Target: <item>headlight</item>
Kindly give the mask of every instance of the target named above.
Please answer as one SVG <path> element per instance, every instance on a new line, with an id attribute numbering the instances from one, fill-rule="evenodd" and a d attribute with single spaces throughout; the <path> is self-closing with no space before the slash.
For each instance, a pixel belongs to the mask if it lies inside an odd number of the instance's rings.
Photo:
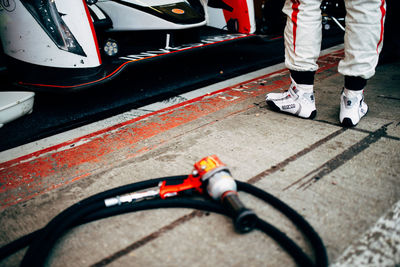
<path id="1" fill-rule="evenodd" d="M 86 57 L 86 55 L 83 50 L 61 17 L 61 16 L 56 7 L 54 0 L 20 0 L 23 4 L 36 20 L 48 35 L 59 48 L 66 51 Z"/>
<path id="2" fill-rule="evenodd" d="M 113 56 L 117 55 L 119 48 L 118 50 L 118 45 L 116 41 L 111 39 L 108 39 L 105 44 L 104 47 L 104 52 L 109 56 Z"/>

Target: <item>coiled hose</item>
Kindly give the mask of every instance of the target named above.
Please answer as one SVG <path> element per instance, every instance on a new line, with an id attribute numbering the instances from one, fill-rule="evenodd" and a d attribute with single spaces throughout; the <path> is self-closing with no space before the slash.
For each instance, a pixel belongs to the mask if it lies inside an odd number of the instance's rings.
<path id="1" fill-rule="evenodd" d="M 96 220 L 116 215 L 137 211 L 164 208 L 189 208 L 218 213 L 226 216 L 230 216 L 221 204 L 206 198 L 201 200 L 188 197 L 177 197 L 166 199 L 152 199 L 110 207 L 105 207 L 104 200 L 108 198 L 150 188 L 155 187 L 162 181 L 169 180 L 185 179 L 188 176 L 173 176 L 148 180 L 123 186 L 99 193 L 83 200 L 71 206 L 52 219 L 45 227 L 22 237 L 0 248 L 0 260 L 10 255 L 27 246 L 29 247 L 22 261 L 21 266 L 43 266 L 52 248 L 57 240 L 67 231 L 73 227 Z M 328 260 L 325 247 L 320 237 L 308 222 L 298 213 L 286 204 L 272 195 L 250 184 L 244 182 L 236 181 L 238 190 L 252 195 L 266 202 L 286 216 L 308 239 L 314 251 L 315 258 L 314 263 L 303 251 L 297 244 L 278 229 L 260 218 L 257 218 L 257 222 L 255 228 L 263 232 L 275 240 L 294 260 L 300 266 L 313 266 L 324 267 L 328 265 Z"/>

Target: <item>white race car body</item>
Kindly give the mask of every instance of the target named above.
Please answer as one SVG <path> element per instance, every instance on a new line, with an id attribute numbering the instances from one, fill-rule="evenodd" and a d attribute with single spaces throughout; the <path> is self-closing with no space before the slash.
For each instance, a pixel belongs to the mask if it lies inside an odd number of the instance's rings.
<path id="1" fill-rule="evenodd" d="M 12 6 L 5 7 L 2 0 L 3 9 L 0 13 L 0 20 L 1 24 L 0 31 L 4 53 L 9 56 L 18 60 L 25 62 L 44 66 L 66 68 L 88 68 L 101 65 L 101 61 L 96 41 L 96 35 L 92 26 L 89 13 L 87 9 L 86 3 L 81 0 L 56 1 L 56 10 L 54 4 L 49 2 L 48 9 L 40 15 L 41 7 L 36 8 L 39 11 L 33 10 L 33 5 L 27 3 L 35 1 L 27 1 L 9 0 L 8 3 L 13 3 Z"/>
<path id="2" fill-rule="evenodd" d="M 255 31 L 253 0 L 122 0 L 2 0 L 0 4 L 0 35 L 4 52 L 8 60 L 9 69 L 15 72 L 20 85 L 30 85 L 53 88 L 66 86 L 79 87 L 105 80 L 126 62 L 118 63 L 114 68 L 104 67 L 111 62 L 106 55 L 117 55 L 117 42 L 109 38 L 118 33 L 124 35 L 124 40 L 130 39 L 127 51 L 134 46 L 136 41 L 131 33 L 140 32 L 158 32 L 163 31 L 168 38 L 171 33 L 184 30 L 197 29 L 206 26 L 233 31 L 247 35 Z M 167 43 L 165 48 L 173 48 Z M 111 70 L 106 73 L 105 69 Z"/>

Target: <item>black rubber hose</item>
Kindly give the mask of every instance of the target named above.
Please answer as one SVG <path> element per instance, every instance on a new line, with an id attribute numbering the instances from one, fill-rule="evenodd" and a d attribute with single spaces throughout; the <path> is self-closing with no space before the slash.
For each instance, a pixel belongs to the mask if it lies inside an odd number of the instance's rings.
<path id="1" fill-rule="evenodd" d="M 0 261 L 9 256 L 13 254 L 27 246 L 28 246 L 32 243 L 34 239 L 38 238 L 42 230 L 43 229 L 40 229 L 33 232 L 23 236 L 7 244 L 0 248 Z"/>
<path id="2" fill-rule="evenodd" d="M 238 181 L 236 181 L 239 190 L 240 190 L 253 195 L 261 199 L 280 211 L 286 216 L 307 236 L 315 251 L 316 263 L 317 266 L 327 266 L 328 262 L 325 249 L 322 241 L 312 227 L 305 221 L 303 217 L 280 200 L 264 191 L 245 183 Z M 43 229 L 39 229 L 8 244 L 0 249 L 0 260 L 31 244 L 32 240 L 38 238 L 38 237 Z M 118 206 L 100 210 L 87 216 L 75 225 L 78 225 L 100 219 L 132 211 L 131 210 L 131 205 L 122 207 Z M 90 203 L 93 201 L 103 200 L 103 196 L 108 197 L 115 196 L 115 194 L 127 193 L 136 188 L 136 186 L 129 185 L 110 190 L 91 197 L 79 203 Z M 211 212 L 222 213 L 220 205 L 217 207 L 221 210 L 207 210 Z M 171 179 L 184 178 L 184 176 L 180 176 L 178 177 L 170 177 Z M 158 178 L 151 183 L 158 184 Z M 141 205 L 137 202 L 135 206 Z M 228 215 L 227 210 L 224 215 Z M 191 206 L 191 208 L 196 208 L 195 206 Z M 138 206 L 137 210 L 141 210 Z M 130 189 L 125 189 L 126 186 Z"/>
<path id="3" fill-rule="evenodd" d="M 62 232 L 72 227 L 79 219 L 100 209 L 105 208 L 104 199 L 108 198 L 157 186 L 161 181 L 183 179 L 187 178 L 187 175 L 183 175 L 179 176 L 165 177 L 138 182 L 108 190 L 97 194 L 83 200 L 71 206 L 52 219 L 42 230 L 38 238 L 34 239 L 26 253 L 20 266 L 32 266 L 33 259 L 45 259 L 45 257 L 54 245 L 58 238 L 57 232 Z M 42 266 L 43 262 L 36 265 L 38 266 Z"/>
<path id="4" fill-rule="evenodd" d="M 325 247 L 321 239 L 318 234 L 308 222 L 299 214 L 289 206 L 272 195 L 250 184 L 238 181 L 236 181 L 239 190 L 252 195 L 260 199 L 269 204 L 281 212 L 296 225 L 299 230 L 307 237 L 315 253 L 315 266 L 328 266 L 328 259 Z M 308 260 L 303 257 L 304 252 L 290 239 L 286 235 L 276 228 L 262 220 L 258 218 L 257 228 L 270 236 L 288 252 L 300 266 L 312 266 L 309 259 Z M 123 213 L 130 212 L 130 206 L 124 207 L 125 211 L 120 210 L 117 205 L 114 210 L 108 209 L 101 210 L 98 213 L 88 216 L 83 223 L 116 215 Z M 227 216 L 232 215 L 223 206 L 219 206 L 217 210 L 207 210 L 209 211 L 223 214 Z M 204 207 L 187 206 L 190 208 L 200 209 L 204 210 Z M 183 198 L 182 200 L 178 200 L 178 202 L 182 201 L 183 202 L 188 200 Z M 163 206 L 163 208 L 167 208 L 169 206 Z"/>
<path id="5" fill-rule="evenodd" d="M 157 199 L 138 202 L 133 205 L 128 204 L 102 209 L 84 218 L 79 222 L 77 224 L 85 223 L 99 219 L 126 213 L 152 209 L 165 208 L 189 208 L 213 212 L 228 216 L 228 213 L 223 206 L 218 203 L 207 201 L 184 198 L 173 198 L 169 199 Z M 301 248 L 283 233 L 279 230 L 261 219 L 258 218 L 256 226 L 258 229 L 274 239 L 278 244 L 282 246 L 295 261 L 300 266 L 305 266 L 310 267 L 315 266 L 308 256 L 303 252 Z M 41 246 L 43 253 L 34 255 L 36 256 L 28 259 L 29 266 L 43 266 L 50 250 L 44 251 L 49 248 Z M 56 240 L 62 236 L 65 232 L 61 227 L 60 230 L 53 233 Z"/>
<path id="6" fill-rule="evenodd" d="M 68 214 L 68 216 L 62 218 L 57 216 L 42 230 L 38 238 L 34 239 L 28 250 L 25 255 L 22 261 L 21 266 L 43 266 L 49 252 L 63 232 L 65 232 L 80 219 L 105 207 L 104 202 L 97 202 L 82 206 L 80 210 L 78 210 L 73 214 Z"/>
<path id="7" fill-rule="evenodd" d="M 158 178 L 134 183 L 122 186 L 105 191 L 94 195 L 76 203 L 65 210 L 56 216 L 52 221 L 55 221 L 54 225 L 57 227 L 58 222 L 64 220 L 62 219 L 72 215 L 79 211 L 82 207 L 98 201 L 102 201 L 107 198 L 110 198 L 115 196 L 146 189 L 150 187 L 157 186 L 159 182 L 166 179 L 177 180 L 182 180 L 188 177 L 185 175 L 180 175 L 178 176 L 173 176 L 165 178 Z M 7 257 L 29 245 L 39 236 L 42 236 L 42 231 L 46 227 L 50 227 L 47 224 L 46 226 L 31 233 L 23 236 L 0 248 L 0 260 L 1 260 Z M 46 229 L 49 231 L 49 228 Z"/>
<path id="8" fill-rule="evenodd" d="M 315 252 L 316 266 L 328 266 L 328 259 L 325 247 L 322 240 L 318 234 L 310 224 L 302 216 L 289 206 L 285 203 L 274 196 L 250 184 L 238 181 L 236 181 L 238 190 L 246 192 L 264 201 L 272 206 L 276 209 L 284 214 L 289 220 L 293 222 L 297 227 L 309 240 Z"/>
<path id="9" fill-rule="evenodd" d="M 157 186 L 159 182 L 166 179 L 177 180 L 182 180 L 188 177 L 186 175 L 181 175 L 177 176 L 173 176 L 165 178 L 158 178 L 130 184 L 111 189 L 94 195 L 76 203 L 65 210 L 56 217 L 63 218 L 75 213 L 79 210 L 84 206 L 99 201 L 103 201 L 104 199 L 128 193 L 145 189 L 153 186 Z M 0 260 L 5 258 L 31 244 L 34 239 L 41 235 L 41 231 L 45 228 L 42 228 L 19 238 L 4 246 L 0 248 Z M 56 218 L 52 219 L 55 220 Z"/>
<path id="10" fill-rule="evenodd" d="M 221 205 L 212 205 L 208 202 L 197 200 L 196 204 L 190 201 L 183 205 L 183 199 L 153 200 L 138 202 L 133 205 L 125 205 L 108 208 L 104 208 L 103 199 L 156 186 L 160 181 L 172 179 L 184 179 L 188 176 L 175 176 L 172 177 L 149 180 L 124 186 L 103 192 L 88 198 L 72 206 L 54 218 L 46 227 L 31 234 L 27 239 L 40 236 L 30 247 L 22 262 L 23 266 L 31 266 L 35 262 L 39 266 L 43 265 L 49 252 L 56 241 L 66 230 L 76 225 L 97 219 L 127 212 L 164 207 L 178 207 L 195 208 L 220 213 L 227 215 L 227 212 L 223 209 Z M 237 181 L 239 189 L 256 196 L 280 210 L 290 219 L 300 220 L 300 223 L 293 221 L 294 224 L 309 237 L 311 243 L 314 248 L 317 266 L 327 266 L 327 261 L 326 252 L 322 242 L 318 235 L 308 223 L 296 212 L 281 201 L 266 192 L 248 184 Z M 310 260 L 296 244 L 277 229 L 270 225 L 260 219 L 258 224 L 258 228 L 272 237 L 275 235 L 274 239 L 292 256 L 299 265 L 309 266 L 313 265 Z M 30 244 L 26 240 L 20 244 Z M 70 216 L 68 220 L 64 220 L 65 216 Z M 46 244 L 45 248 L 42 244 Z"/>
<path id="11" fill-rule="evenodd" d="M 100 219 L 122 214 L 144 210 L 163 208 L 189 208 L 206 211 L 217 213 L 230 217 L 230 212 L 222 205 L 220 203 L 208 201 L 183 198 L 172 198 L 170 199 L 164 199 L 150 200 L 143 202 L 139 202 L 132 205 L 115 206 L 111 208 L 101 210 L 83 219 L 80 223 L 85 223 Z M 285 234 L 275 227 L 261 219 L 257 217 L 256 224 L 256 228 L 272 238 L 287 251 L 287 252 L 299 266 L 305 266 L 309 267 L 316 266 L 297 244 Z"/>

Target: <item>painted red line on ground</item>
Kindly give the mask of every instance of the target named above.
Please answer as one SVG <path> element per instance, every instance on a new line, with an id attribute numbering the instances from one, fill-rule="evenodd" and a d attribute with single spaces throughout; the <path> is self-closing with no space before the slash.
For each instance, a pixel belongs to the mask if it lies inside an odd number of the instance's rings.
<path id="1" fill-rule="evenodd" d="M 47 153 L 54 152 L 58 150 L 72 145 L 80 141 L 88 140 L 94 137 L 134 123 L 149 117 L 171 110 L 193 103 L 200 101 L 204 98 L 219 94 L 227 91 L 232 89 L 234 87 L 228 87 L 223 89 L 213 92 L 207 95 L 201 96 L 160 110 L 120 123 L 98 131 L 88 134 L 78 138 L 49 147 L 17 158 L 0 164 L 0 170 L 11 166 L 15 164 L 18 164 L 23 161 L 29 160 Z M 244 84 L 250 83 L 256 81 L 260 79 L 265 79 L 269 77 L 287 71 L 283 69 L 266 75 L 261 77 L 252 79 L 248 81 L 236 85 L 237 88 Z"/>
<path id="2" fill-rule="evenodd" d="M 143 141 L 164 132 L 248 99 L 263 95 L 267 92 L 288 87 L 290 81 L 287 70 L 280 70 L 273 73 L 266 75 L 214 92 L 140 117 L 79 138 L 0 164 L 0 206 L 3 208 L 34 197 L 41 194 L 91 175 L 98 170 L 114 164 L 116 156 L 121 155 L 133 157 L 159 146 L 147 147 L 140 147 Z M 340 53 L 333 53 L 321 58 L 320 66 L 323 71 L 336 68 Z"/>

